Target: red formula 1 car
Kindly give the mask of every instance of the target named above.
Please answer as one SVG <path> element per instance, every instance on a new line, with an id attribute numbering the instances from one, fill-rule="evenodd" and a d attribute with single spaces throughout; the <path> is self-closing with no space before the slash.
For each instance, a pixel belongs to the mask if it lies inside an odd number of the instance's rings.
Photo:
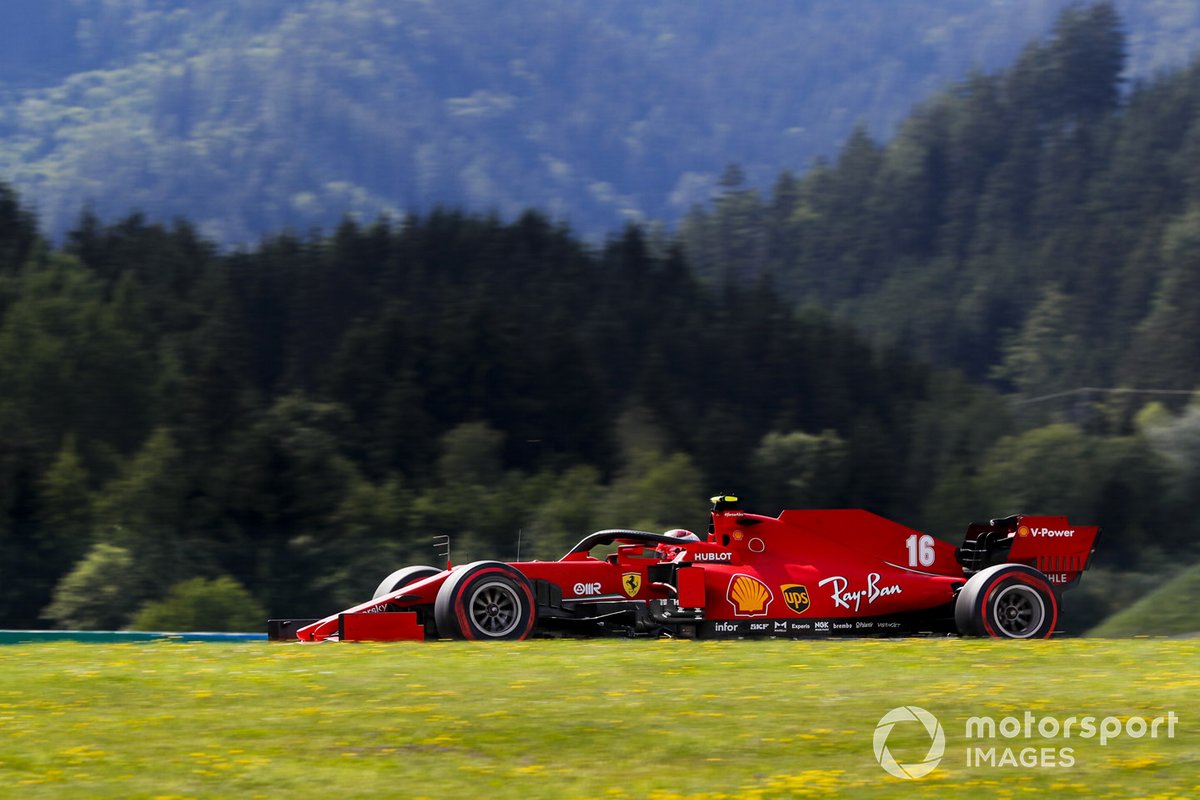
<path id="1" fill-rule="evenodd" d="M 960 548 L 863 510 L 786 510 L 776 518 L 743 512 L 735 496 L 714 497 L 707 538 L 680 530 L 658 533 L 619 529 L 591 533 L 558 561 L 501 562 L 482 561 L 445 568 L 410 566 L 387 576 L 370 601 L 320 620 L 271 620 L 268 635 L 277 640 L 420 640 L 427 639 L 518 640 L 533 636 L 657 635 L 689 638 L 867 636 L 947 633 L 1038 640 L 1052 635 L 1060 619 L 1062 591 L 1076 583 L 1089 564 L 1099 528 L 1069 525 L 1065 517 L 1017 515 L 970 526 Z"/>

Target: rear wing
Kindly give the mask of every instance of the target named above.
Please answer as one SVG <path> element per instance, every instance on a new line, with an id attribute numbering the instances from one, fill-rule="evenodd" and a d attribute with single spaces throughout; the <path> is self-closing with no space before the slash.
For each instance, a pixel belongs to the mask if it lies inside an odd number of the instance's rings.
<path id="1" fill-rule="evenodd" d="M 1044 573 L 1052 584 L 1061 589 L 1073 586 L 1089 566 L 1100 531 L 1097 526 L 1074 526 L 1063 516 L 1015 515 L 1008 517 L 970 525 L 957 554 L 967 576 L 996 563 L 1018 563 L 1033 567 Z"/>

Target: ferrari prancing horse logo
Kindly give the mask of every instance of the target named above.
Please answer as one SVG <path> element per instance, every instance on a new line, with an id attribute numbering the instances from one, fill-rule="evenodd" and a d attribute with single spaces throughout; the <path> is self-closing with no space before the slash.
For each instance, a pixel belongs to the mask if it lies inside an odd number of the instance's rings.
<path id="1" fill-rule="evenodd" d="M 642 583 L 642 577 L 640 573 L 632 572 L 630 573 L 624 573 L 622 577 L 622 586 L 624 590 L 629 597 L 634 597 L 639 593 Z"/>

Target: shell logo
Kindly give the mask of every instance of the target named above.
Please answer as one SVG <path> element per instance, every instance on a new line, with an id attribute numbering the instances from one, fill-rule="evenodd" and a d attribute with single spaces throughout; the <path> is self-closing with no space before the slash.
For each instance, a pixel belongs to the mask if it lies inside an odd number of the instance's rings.
<path id="1" fill-rule="evenodd" d="M 727 599 L 733 607 L 735 615 L 747 617 L 765 616 L 774 596 L 770 588 L 758 579 L 746 574 L 735 574 L 731 580 L 728 588 Z"/>
<path id="2" fill-rule="evenodd" d="M 1017 534 L 1021 537 L 1027 537 L 1030 533 L 1030 529 L 1024 525 L 1018 527 Z"/>

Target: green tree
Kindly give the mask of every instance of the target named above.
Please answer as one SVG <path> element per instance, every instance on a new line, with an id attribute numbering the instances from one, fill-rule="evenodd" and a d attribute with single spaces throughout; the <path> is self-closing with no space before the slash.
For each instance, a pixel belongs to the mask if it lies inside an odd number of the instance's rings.
<path id="1" fill-rule="evenodd" d="M 1086 6 L 1068 6 L 1061 14 L 1055 24 L 1051 42 L 1048 46 L 1046 60 L 1057 90 L 1055 99 L 1059 102 L 1058 114 L 1092 115 L 1115 109 L 1119 97 L 1120 80 L 1125 64 L 1124 38 L 1119 18 L 1112 2 L 1097 2 Z"/>
<path id="2" fill-rule="evenodd" d="M 43 534 L 38 519 L 40 511 L 38 480 L 39 462 L 46 457 L 35 448 L 28 426 L 12 417 L 17 416 L 5 401 L 0 401 L 0 619 L 6 627 L 34 627 L 38 622 L 38 615 L 49 601 L 56 581 L 69 566 Z"/>
<path id="3" fill-rule="evenodd" d="M 831 429 L 816 435 L 801 431 L 773 432 L 764 436 L 752 457 L 755 499 L 766 508 L 834 507 L 838 505 L 845 492 L 847 477 L 847 448 L 842 438 Z"/>
<path id="4" fill-rule="evenodd" d="M 457 426 L 442 437 L 442 451 L 438 461 L 438 474 L 443 486 L 476 486 L 485 487 L 494 486 L 500 478 L 503 471 L 502 450 L 504 435 L 486 423 L 470 422 Z"/>
<path id="5" fill-rule="evenodd" d="M 522 555 L 550 560 L 558 558 L 571 546 L 594 530 L 609 523 L 600 520 L 605 492 L 599 471 L 595 467 L 578 464 L 557 477 L 552 487 L 537 509 L 525 538 L 528 543 Z M 612 525 L 621 524 L 619 520 Z"/>
<path id="6" fill-rule="evenodd" d="M 1122 369 L 1123 374 L 1129 382 L 1165 388 L 1192 389 L 1200 380 L 1200 346 L 1194 333 L 1200 329 L 1200 206 L 1193 206 L 1169 224 L 1162 236 L 1162 261 L 1166 265 L 1148 314 L 1139 326 Z"/>
<path id="7" fill-rule="evenodd" d="M 1079 427 L 1067 424 L 1054 424 L 1002 439 L 992 448 L 981 467 L 979 478 L 983 496 L 996 508 L 1007 510 L 994 512 L 989 516 L 998 516 L 1009 513 L 1045 514 L 1050 513 L 1063 514 L 1082 519 L 1090 519 L 1095 511 L 1098 487 L 1091 465 L 1093 453 L 1092 443 Z"/>
<path id="8" fill-rule="evenodd" d="M 1040 299 L 1030 312 L 1020 330 L 1011 337 L 1004 349 L 1004 360 L 994 371 L 994 376 L 1011 382 L 1018 392 L 1025 395 L 1046 395 L 1084 385 L 1085 377 L 1081 370 L 1087 364 L 1081 358 L 1082 340 L 1073 321 L 1074 309 L 1071 299 L 1055 286 L 1048 286 L 1043 289 Z"/>
<path id="9" fill-rule="evenodd" d="M 42 478 L 39 487 L 39 521 L 43 539 L 58 555 L 63 566 L 74 564 L 87 550 L 90 544 L 93 520 L 93 504 L 89 484 L 89 476 L 76 447 L 74 436 L 68 436 L 54 461 Z"/>
<path id="10" fill-rule="evenodd" d="M 74 432 L 85 458 L 97 455 L 97 444 L 124 452 L 136 447 L 149 428 L 152 397 L 154 358 L 142 345 L 139 319 L 128 301 L 132 286 L 108 296 L 107 287 L 73 258 L 56 253 L 46 263 L 28 265 L 17 281 L 18 298 L 9 306 L 0 325 L 0 381 L 10 402 L 23 413 L 34 435 L 56 447 L 65 433 Z"/>
<path id="11" fill-rule="evenodd" d="M 384 576 L 397 568 L 410 564 L 432 562 L 433 553 L 429 540 L 414 529 L 415 492 L 395 473 L 377 484 L 358 476 L 351 480 L 329 526 L 338 535 L 319 540 L 310 540 L 309 546 L 320 553 L 315 555 L 326 567 L 314 578 L 313 589 L 316 594 L 329 596 L 334 605 L 344 607 L 356 604 L 370 595 Z"/>
<path id="12" fill-rule="evenodd" d="M 98 494 L 95 511 L 95 540 L 121 548 L 138 556 L 123 583 L 136 605 L 150 597 L 163 595 L 174 583 L 211 565 L 212 554 L 204 539 L 214 531 L 195 531 L 186 499 L 191 489 L 186 456 L 169 430 L 160 427 L 152 433 L 133 457 L 126 462 L 119 476 L 106 484 Z"/>
<path id="13" fill-rule="evenodd" d="M 226 632 L 261 631 L 267 617 L 263 607 L 245 587 L 229 576 L 222 576 L 215 579 L 196 578 L 176 584 L 163 599 L 148 602 L 134 615 L 130 627 L 135 630 L 188 632 L 201 631 Z"/>
<path id="14" fill-rule="evenodd" d="M 343 534 L 336 526 L 337 512 L 348 490 L 358 478 L 358 471 L 344 453 L 335 432 L 346 426 L 346 410 L 337 404 L 318 402 L 298 393 L 283 397 L 257 415 L 257 419 L 229 446 L 215 490 L 225 505 L 224 521 L 233 540 L 224 569 L 235 576 L 243 576 L 273 613 L 298 613 L 288 609 L 309 608 L 314 614 L 329 601 L 314 588 L 325 569 L 322 556 L 331 543 Z"/>
<path id="15" fill-rule="evenodd" d="M 37 222 L 32 213 L 22 207 L 14 190 L 7 183 L 0 182 L 0 273 L 15 271 L 24 265 L 38 239 Z"/>
<path id="16" fill-rule="evenodd" d="M 1180 519 L 1188 521 L 1187 528 L 1194 533 L 1195 527 L 1190 521 L 1196 519 L 1196 514 L 1200 509 L 1200 405 L 1193 404 L 1176 417 L 1156 415 L 1146 427 L 1143 434 L 1150 447 L 1162 458 L 1167 473 L 1165 479 L 1169 498 L 1180 510 Z"/>
<path id="17" fill-rule="evenodd" d="M 52 603 L 42 612 L 45 618 L 51 620 L 60 628 L 87 630 L 115 630 L 123 627 L 140 602 L 133 554 L 129 550 L 104 542 L 98 542 L 74 568 L 64 576 L 55 589 Z"/>
<path id="18" fill-rule="evenodd" d="M 655 531 L 678 527 L 687 529 L 704 528 L 705 492 L 701 474 L 687 454 L 677 453 L 668 455 L 645 453 L 628 469 L 611 484 L 603 510 L 605 516 L 611 515 L 612 523 L 605 523 L 603 527 L 625 527 Z"/>

